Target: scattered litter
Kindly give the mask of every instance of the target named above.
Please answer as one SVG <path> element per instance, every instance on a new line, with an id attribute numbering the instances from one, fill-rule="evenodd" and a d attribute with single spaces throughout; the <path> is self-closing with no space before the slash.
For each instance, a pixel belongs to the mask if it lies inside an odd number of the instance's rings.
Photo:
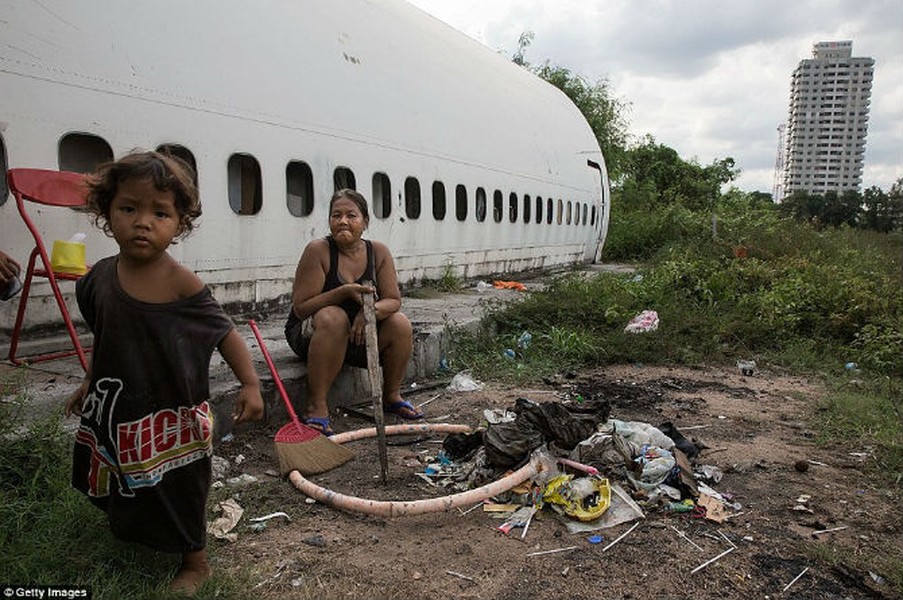
<path id="1" fill-rule="evenodd" d="M 478 281 L 475 286 L 476 290 L 480 293 L 482 293 L 493 287 L 492 285 L 484 281 Z"/>
<path id="2" fill-rule="evenodd" d="M 251 522 L 263 522 L 272 519 L 272 518 L 283 517 L 288 521 L 291 522 L 291 517 L 287 513 L 283 512 L 275 512 L 270 514 L 263 516 L 250 519 Z"/>
<path id="3" fill-rule="evenodd" d="M 841 526 L 832 528 L 820 530 L 812 532 L 811 536 L 816 536 L 822 534 L 834 532 L 844 530 L 848 528 L 848 526 Z"/>
<path id="4" fill-rule="evenodd" d="M 809 566 L 807 566 L 792 580 L 782 589 L 782 593 L 784 593 L 809 570 Z"/>
<path id="5" fill-rule="evenodd" d="M 246 457 L 242 454 L 237 454 L 234 459 L 234 463 L 237 465 L 241 465 L 244 461 Z"/>
<path id="6" fill-rule="evenodd" d="M 625 332 L 636 333 L 648 332 L 657 330 L 659 325 L 659 318 L 657 312 L 653 310 L 644 310 L 629 321 L 624 330 Z"/>
<path id="7" fill-rule="evenodd" d="M 484 409 L 483 414 L 484 417 L 488 423 L 493 424 L 509 422 L 513 422 L 516 418 L 517 414 L 506 409 Z"/>
<path id="8" fill-rule="evenodd" d="M 212 458 L 212 479 L 216 481 L 225 477 L 231 466 L 231 464 L 228 459 L 214 455 Z"/>
<path id="9" fill-rule="evenodd" d="M 475 391 L 483 389 L 484 385 L 483 383 L 473 378 L 469 371 L 461 371 L 453 377 L 447 388 L 452 391 L 457 391 L 461 392 L 468 391 Z"/>
<path id="10" fill-rule="evenodd" d="M 640 523 L 636 523 L 624 533 L 602 549 L 602 553 L 606 551 L 618 543 L 634 530 Z"/>
<path id="11" fill-rule="evenodd" d="M 427 400 L 423 402 L 418 405 L 417 406 L 418 409 L 423 407 L 427 405 L 442 396 L 440 395 L 442 394 L 436 394 Z"/>
<path id="12" fill-rule="evenodd" d="M 751 360 L 738 360 L 737 365 L 738 369 L 742 375 L 748 377 L 753 375 L 756 368 L 756 362 Z"/>
<path id="13" fill-rule="evenodd" d="M 885 583 L 885 579 L 880 575 L 873 572 L 869 571 L 869 575 L 872 579 L 877 585 L 882 585 Z"/>
<path id="14" fill-rule="evenodd" d="M 207 532 L 215 537 L 219 539 L 224 539 L 230 542 L 234 542 L 238 539 L 238 534 L 231 531 L 236 527 L 244 512 L 244 510 L 234 498 L 230 498 L 216 505 L 215 511 L 223 514 L 207 524 Z"/>
<path id="15" fill-rule="evenodd" d="M 226 443 L 230 442 L 234 440 L 234 435 L 231 431 L 222 436 L 221 441 L 225 443 Z"/>
<path id="16" fill-rule="evenodd" d="M 611 490 L 608 479 L 596 476 L 575 478 L 571 475 L 560 475 L 548 483 L 542 497 L 544 501 L 561 508 L 565 514 L 575 517 L 581 521 L 591 521 L 599 517 L 609 508 L 611 500 Z"/>
<path id="17" fill-rule="evenodd" d="M 692 545 L 697 549 L 701 551 L 704 550 L 694 542 L 687 536 L 682 532 L 673 526 L 670 527 L 680 536 Z"/>
<path id="18" fill-rule="evenodd" d="M 238 487 L 253 484 L 258 482 L 258 480 L 255 476 L 245 473 L 239 476 L 230 478 L 226 480 L 226 483 L 231 486 Z"/>
<path id="19" fill-rule="evenodd" d="M 587 540 L 590 544 L 598 544 L 602 542 L 603 540 L 603 536 L 596 534 L 598 535 L 593 535 L 588 537 Z"/>
<path id="20" fill-rule="evenodd" d="M 526 291 L 526 286 L 520 282 L 512 281 L 506 281 L 496 280 L 492 282 L 493 287 L 497 289 L 510 289 L 520 291 Z"/>
<path id="21" fill-rule="evenodd" d="M 705 562 L 693 569 L 690 573 L 692 575 L 706 567 L 711 564 L 719 560 L 728 554 L 736 550 L 736 547 L 732 547 L 713 558 Z"/>
<path id="22" fill-rule="evenodd" d="M 528 557 L 543 555 L 557 553 L 565 552 L 574 550 L 579 549 L 579 546 L 573 545 L 575 546 L 570 546 L 551 550 L 543 551 L 532 552 L 527 554 Z"/>
<path id="23" fill-rule="evenodd" d="M 521 527 L 526 529 L 537 509 L 532 506 L 522 506 L 511 514 L 504 523 L 501 524 L 497 529 L 507 535 L 513 529 Z"/>

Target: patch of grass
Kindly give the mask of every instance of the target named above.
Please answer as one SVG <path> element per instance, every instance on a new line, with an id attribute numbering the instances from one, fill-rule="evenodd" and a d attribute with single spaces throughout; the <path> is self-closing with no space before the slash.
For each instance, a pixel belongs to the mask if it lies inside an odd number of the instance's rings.
<path id="1" fill-rule="evenodd" d="M 834 568 L 843 568 L 868 578 L 870 573 L 874 573 L 885 580 L 882 584 L 872 583 L 885 594 L 880 597 L 903 597 L 903 562 L 895 548 L 888 551 L 873 548 L 867 549 L 863 552 L 851 552 L 846 548 L 825 543 L 816 543 L 804 545 L 804 550 L 813 560 Z"/>
<path id="2" fill-rule="evenodd" d="M 818 422 L 821 442 L 845 440 L 861 446 L 872 446 L 877 469 L 885 476 L 894 479 L 898 484 L 903 478 L 903 400 L 901 396 L 901 381 L 888 378 L 868 380 L 859 379 L 856 373 L 832 380 L 831 392 L 822 399 L 818 408 Z"/>
<path id="3" fill-rule="evenodd" d="M 179 564 L 179 556 L 156 552 L 138 545 L 128 544 L 116 540 L 109 531 L 105 515 L 70 486 L 72 435 L 61 430 L 61 413 L 51 414 L 25 426 L 20 418 L 28 399 L 13 377 L 3 382 L 4 389 L 19 387 L 11 400 L 0 405 L 0 512 L 0 581 L 42 585 L 69 585 L 90 587 L 94 599 L 120 600 L 124 598 L 170 598 L 165 588 Z M 202 590 L 198 598 L 238 598 L 249 586 L 240 573 L 214 571 L 214 578 Z M 216 567 L 216 553 L 210 557 Z"/>

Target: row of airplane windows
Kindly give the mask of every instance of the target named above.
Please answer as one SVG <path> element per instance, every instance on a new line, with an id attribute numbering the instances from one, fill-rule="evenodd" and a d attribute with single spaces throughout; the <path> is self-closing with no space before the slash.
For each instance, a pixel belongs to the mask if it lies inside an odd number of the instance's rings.
<path id="1" fill-rule="evenodd" d="M 525 193 L 520 201 L 516 193 L 510 192 L 507 205 L 508 221 L 515 223 L 521 218 L 526 223 L 597 225 L 597 206 L 569 200 L 535 197 Z M 238 215 L 256 215 L 262 208 L 262 181 L 260 163 L 250 154 L 236 153 L 229 157 L 227 168 L 229 206 Z M 113 159 L 112 147 L 102 138 L 93 134 L 71 133 L 60 138 L 58 153 L 60 170 L 89 173 L 99 165 Z M 289 161 L 286 167 L 286 206 L 292 216 L 303 217 L 310 215 L 314 207 L 314 178 L 310 166 L 302 161 Z M 372 178 L 371 212 L 377 218 L 389 218 L 392 210 L 391 180 L 385 173 L 376 172 Z M 408 176 L 404 183 L 404 209 L 406 219 L 419 219 L 422 211 L 420 183 L 416 177 Z M 435 180 L 431 186 L 433 219 L 445 220 L 447 208 L 445 183 Z M 157 150 L 180 158 L 194 169 L 197 184 L 197 164 L 193 153 L 186 147 L 176 144 L 163 144 Z M 333 173 L 334 189 L 357 189 L 356 178 L 351 168 L 340 166 Z M 467 187 L 460 184 L 455 186 L 455 215 L 458 221 L 467 221 L 469 203 Z M 487 220 L 488 205 L 487 194 L 483 187 L 477 187 L 474 194 L 473 214 L 478 223 Z M 497 224 L 504 220 L 505 205 L 503 192 L 497 189 L 493 192 L 492 217 Z M 5 146 L 0 136 L 0 156 L 4 173 L 8 167 Z M 7 200 L 8 191 L 4 177 L 0 194 L 0 206 Z"/>

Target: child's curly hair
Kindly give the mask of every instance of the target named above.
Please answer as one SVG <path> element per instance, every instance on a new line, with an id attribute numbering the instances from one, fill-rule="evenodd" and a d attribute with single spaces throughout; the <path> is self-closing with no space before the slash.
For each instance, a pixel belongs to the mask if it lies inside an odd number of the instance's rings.
<path id="1" fill-rule="evenodd" d="M 158 191 L 172 191 L 179 219 L 181 232 L 179 238 L 187 235 L 195 228 L 194 221 L 202 212 L 197 188 L 194 182 L 194 171 L 188 163 L 178 157 L 153 151 L 133 151 L 118 160 L 101 165 L 95 173 L 88 177 L 87 208 L 94 216 L 94 222 L 108 235 L 112 235 L 110 223 L 110 212 L 111 204 L 118 190 L 119 184 L 128 179 L 150 179 Z"/>

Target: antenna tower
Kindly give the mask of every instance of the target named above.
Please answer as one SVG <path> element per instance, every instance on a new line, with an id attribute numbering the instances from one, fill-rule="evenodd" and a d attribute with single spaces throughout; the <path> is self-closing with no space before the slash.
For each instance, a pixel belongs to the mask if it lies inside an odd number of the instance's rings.
<path id="1" fill-rule="evenodd" d="M 778 142 L 775 165 L 773 187 L 773 199 L 774 203 L 780 203 L 783 198 L 784 187 L 783 183 L 784 175 L 785 130 L 786 126 L 783 123 L 777 127 L 778 137 Z"/>

